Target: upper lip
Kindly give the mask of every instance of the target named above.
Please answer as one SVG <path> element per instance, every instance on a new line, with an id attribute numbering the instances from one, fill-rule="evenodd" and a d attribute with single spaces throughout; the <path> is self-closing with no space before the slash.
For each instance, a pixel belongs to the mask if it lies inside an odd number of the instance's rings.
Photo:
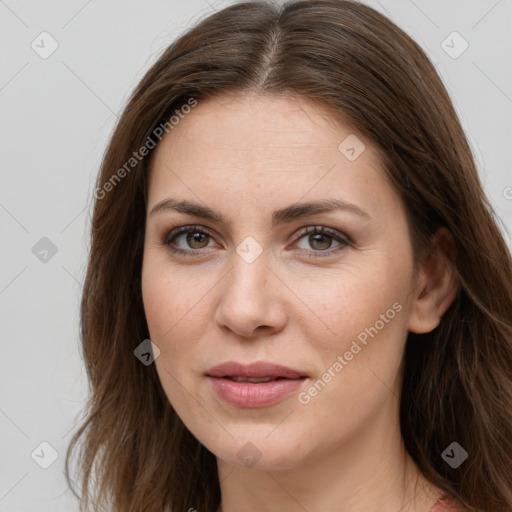
<path id="1" fill-rule="evenodd" d="M 293 379 L 307 377 L 304 373 L 284 366 L 264 361 L 245 364 L 233 361 L 229 361 L 218 365 L 207 371 L 207 376 L 220 378 L 223 377 L 268 377 L 275 378 L 279 377 Z"/>

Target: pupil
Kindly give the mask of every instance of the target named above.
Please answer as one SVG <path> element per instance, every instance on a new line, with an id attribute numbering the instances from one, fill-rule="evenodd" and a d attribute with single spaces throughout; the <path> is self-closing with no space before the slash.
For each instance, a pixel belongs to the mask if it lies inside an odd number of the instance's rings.
<path id="1" fill-rule="evenodd" d="M 329 240 L 329 235 L 320 234 L 310 235 L 310 243 L 313 248 L 320 249 L 327 249 L 329 248 L 331 244 Z M 318 241 L 320 244 L 320 248 L 317 244 Z"/>
<path id="2" fill-rule="evenodd" d="M 197 248 L 201 248 L 205 246 L 204 243 L 206 236 L 205 234 L 196 232 L 197 233 L 189 233 L 187 237 L 187 242 L 188 242 L 190 246 Z"/>

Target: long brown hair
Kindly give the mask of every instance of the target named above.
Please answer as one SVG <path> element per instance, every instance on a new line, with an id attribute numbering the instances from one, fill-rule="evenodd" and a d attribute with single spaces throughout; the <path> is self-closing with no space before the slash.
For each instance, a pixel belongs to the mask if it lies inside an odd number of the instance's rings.
<path id="1" fill-rule="evenodd" d="M 249 92 L 301 97 L 323 105 L 373 142 L 381 156 L 383 169 L 402 196 L 407 209 L 416 254 L 423 250 L 437 228 L 444 225 L 453 235 L 455 250 L 453 264 L 461 284 L 455 300 L 434 332 L 418 335 L 410 333 L 406 345 L 400 420 L 404 444 L 423 474 L 434 484 L 462 502 L 470 511 L 511 512 L 512 503 L 512 266 L 510 254 L 483 191 L 468 142 L 444 86 L 424 51 L 396 25 L 368 6 L 349 0 L 297 0 L 279 7 L 269 2 L 242 2 L 212 14 L 171 44 L 146 74 L 131 97 L 110 140 L 98 178 L 92 222 L 90 255 L 81 306 L 81 340 L 91 390 L 83 421 L 68 448 L 65 471 L 71 480 L 70 464 L 76 455 L 83 510 L 137 511 L 188 510 L 193 506 L 200 512 L 214 512 L 221 499 L 215 456 L 193 437 L 171 407 L 159 381 L 154 365 L 144 366 L 134 355 L 134 349 L 149 336 L 141 295 L 141 270 L 146 210 L 147 175 L 152 156 L 130 160 L 167 121 L 180 107 L 225 92 Z M 454 470 L 441 455 L 455 441 L 468 453 L 468 459 Z"/>

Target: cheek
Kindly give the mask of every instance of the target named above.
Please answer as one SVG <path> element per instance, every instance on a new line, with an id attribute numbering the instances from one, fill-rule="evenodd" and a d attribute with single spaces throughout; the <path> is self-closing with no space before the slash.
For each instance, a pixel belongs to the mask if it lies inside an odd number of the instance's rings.
<path id="1" fill-rule="evenodd" d="M 208 303 L 208 292 L 215 284 L 214 276 L 207 272 L 202 273 L 194 270 L 181 271 L 159 254 L 148 254 L 144 261 L 142 272 L 142 292 L 145 313 L 152 341 L 162 349 L 167 350 L 174 346 L 178 349 L 190 347 L 196 337 L 200 335 L 204 322 L 209 318 Z"/>
<path id="2" fill-rule="evenodd" d="M 323 288 L 311 287 L 308 297 L 308 304 L 322 321 L 315 320 L 310 323 L 302 322 L 303 331 L 309 342 L 308 350 L 316 360 L 319 372 L 298 400 L 306 421 L 322 423 L 327 437 L 352 432 L 380 410 L 383 404 L 399 394 L 400 370 L 407 330 L 406 300 L 409 282 L 407 272 L 397 273 L 381 261 L 380 271 L 353 272 L 341 273 L 334 279 L 325 279 Z M 321 325 L 322 336 L 316 330 Z"/>
<path id="3" fill-rule="evenodd" d="M 308 329 L 308 338 L 315 341 L 316 350 L 322 352 L 332 358 L 332 353 L 342 353 L 349 348 L 352 341 L 358 339 L 364 343 L 365 338 L 372 339 L 368 331 L 374 334 L 378 331 L 378 337 L 393 340 L 398 333 L 402 339 L 406 322 L 406 301 L 410 286 L 409 263 L 405 261 L 387 261 L 384 255 L 378 257 L 373 253 L 371 265 L 364 263 L 347 266 L 335 272 L 295 280 L 294 292 L 304 301 L 311 313 L 309 317 L 311 321 L 303 320 L 302 327 Z"/>
<path id="4" fill-rule="evenodd" d="M 142 293 L 145 313 L 151 341 L 160 349 L 160 355 L 155 361 L 156 369 L 168 399 L 183 420 L 187 416 L 186 412 L 190 405 L 190 395 L 188 391 L 194 389 L 194 382 L 191 382 L 191 371 L 197 363 L 198 346 L 203 335 L 207 319 L 212 317 L 207 312 L 207 292 L 211 287 L 207 275 L 197 276 L 192 272 L 181 272 L 169 263 L 168 259 L 157 253 L 149 254 L 145 255 L 142 273 Z"/>

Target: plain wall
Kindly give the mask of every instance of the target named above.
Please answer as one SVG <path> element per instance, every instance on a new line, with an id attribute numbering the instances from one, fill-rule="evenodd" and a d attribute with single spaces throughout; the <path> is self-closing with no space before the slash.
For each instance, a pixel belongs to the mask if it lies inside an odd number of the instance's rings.
<path id="1" fill-rule="evenodd" d="M 63 471 L 65 450 L 87 396 L 87 384 L 79 350 L 78 329 L 78 308 L 87 255 L 88 233 L 94 181 L 110 134 L 131 90 L 163 49 L 198 19 L 231 3 L 211 0 L 165 0 L 133 1 L 64 0 L 44 1 L 8 0 L 0 3 L 0 32 L 2 63 L 0 70 L 1 175 L 0 194 L 1 257 L 0 274 L 0 324 L 2 353 L 0 359 L 0 512 L 71 512 L 79 509 L 66 486 Z M 368 3 L 389 16 L 423 47 L 435 64 L 450 92 L 473 149 L 485 187 L 497 214 L 509 228 L 512 220 L 512 179 L 510 150 L 512 138 L 512 3 L 502 0 L 394 0 Z M 451 34 L 456 30 L 470 46 L 458 58 L 451 58 L 463 49 L 463 40 Z M 51 463 L 54 449 L 58 458 L 46 469 L 40 467 Z M 46 56 L 57 42 L 58 48 L 50 56 Z"/>

